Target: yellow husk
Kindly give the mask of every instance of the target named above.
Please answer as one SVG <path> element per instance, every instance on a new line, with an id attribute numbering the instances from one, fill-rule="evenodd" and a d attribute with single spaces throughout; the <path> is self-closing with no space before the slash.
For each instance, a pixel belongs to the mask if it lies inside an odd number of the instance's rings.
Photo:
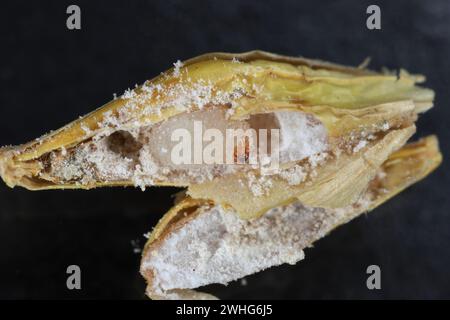
<path id="1" fill-rule="evenodd" d="M 429 136 L 414 143 L 410 143 L 399 150 L 391 154 L 379 169 L 376 176 L 372 181 L 362 197 L 370 202 L 363 206 L 346 206 L 347 213 L 329 231 L 367 211 L 374 209 L 403 190 L 425 177 L 438 167 L 442 160 L 442 156 L 439 150 L 437 138 L 433 136 Z M 207 208 L 214 206 L 213 202 L 186 197 L 178 203 L 164 215 L 152 232 L 145 246 L 142 254 L 143 260 L 154 250 L 158 250 L 160 245 L 171 232 L 178 229 L 202 212 L 207 212 Z M 150 270 L 142 269 L 141 272 L 148 282 L 147 293 L 152 299 L 168 299 L 166 296 L 153 292 L 152 282 L 154 274 Z M 166 294 L 174 293 L 181 297 L 193 299 L 210 299 L 214 296 L 190 290 L 175 290 Z M 314 241 L 319 239 L 310 239 Z"/>
<path id="2" fill-rule="evenodd" d="M 432 90 L 414 85 L 423 81 L 425 77 L 418 75 L 411 75 L 403 70 L 398 76 L 386 73 L 377 73 L 363 69 L 347 67 L 315 60 L 282 56 L 259 51 L 240 54 L 211 53 L 186 61 L 176 75 L 172 69 L 134 90 L 134 100 L 130 108 L 130 99 L 123 96 L 108 103 L 100 108 L 62 128 L 24 145 L 0 149 L 0 173 L 4 181 L 11 187 L 19 185 L 32 190 L 46 189 L 81 188 L 86 189 L 101 186 L 132 185 L 133 181 L 100 181 L 92 185 L 84 185 L 68 181 L 57 184 L 42 179 L 39 175 L 42 165 L 39 161 L 40 157 L 52 151 L 64 148 L 69 149 L 88 139 L 103 132 L 157 123 L 182 112 L 194 110 L 200 106 L 193 104 L 179 106 L 171 93 L 181 85 L 187 91 L 196 86 L 211 86 L 211 100 L 221 96 L 234 96 L 233 100 L 229 108 L 233 107 L 232 119 L 240 119 L 250 114 L 264 112 L 277 109 L 295 109 L 315 114 L 328 129 L 331 137 L 338 137 L 345 133 L 342 128 L 346 127 L 350 130 L 357 125 L 364 125 L 364 120 L 359 120 L 361 112 L 370 111 L 373 119 L 379 115 L 372 109 L 374 105 L 388 104 L 394 111 L 396 103 L 412 107 L 414 113 L 421 112 L 432 106 L 434 95 Z M 149 94 L 145 89 L 150 86 L 162 89 Z M 110 117 L 117 121 L 111 124 Z"/>
<path id="3" fill-rule="evenodd" d="M 246 219 L 258 217 L 271 208 L 289 203 L 298 199 L 305 205 L 313 207 L 340 208 L 353 203 L 366 189 L 369 181 L 373 179 L 379 168 L 391 153 L 401 148 L 415 131 L 415 126 L 390 132 L 382 139 L 370 145 L 359 152 L 351 155 L 343 154 L 334 161 L 316 169 L 317 175 L 311 184 L 307 181 L 298 185 L 290 186 L 286 180 L 276 177 L 271 177 L 272 186 L 267 194 L 256 197 L 248 186 L 247 175 L 231 175 L 208 182 L 190 186 L 187 193 L 193 198 L 208 199 L 225 206 L 230 206 L 237 211 L 240 217 Z"/>

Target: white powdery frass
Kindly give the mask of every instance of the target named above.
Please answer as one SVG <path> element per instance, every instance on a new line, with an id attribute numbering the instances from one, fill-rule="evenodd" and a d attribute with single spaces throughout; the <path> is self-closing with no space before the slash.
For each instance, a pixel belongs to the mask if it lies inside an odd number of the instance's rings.
<path id="1" fill-rule="evenodd" d="M 174 64 L 173 63 L 174 67 L 173 75 L 176 77 L 180 76 L 180 69 L 183 67 L 183 63 L 179 60 L 177 60 Z"/>
<path id="2" fill-rule="evenodd" d="M 298 185 L 304 181 L 307 177 L 308 176 L 307 172 L 304 167 L 299 165 L 295 165 L 294 167 L 286 169 L 287 170 L 281 170 L 279 173 L 280 176 L 287 181 L 289 185 Z"/>
<path id="3" fill-rule="evenodd" d="M 272 209 L 260 218 L 249 220 L 240 219 L 234 212 L 228 211 L 218 205 L 211 208 L 203 208 L 198 215 L 165 238 L 159 247 L 147 253 L 141 267 L 143 272 L 151 270 L 154 275 L 152 285 L 154 292 L 162 292 L 173 289 L 195 288 L 212 283 L 220 283 L 224 284 L 270 267 L 285 263 L 294 264 L 305 257 L 302 250 L 310 246 L 316 240 L 326 235 L 336 224 L 345 222 L 358 214 L 362 209 L 354 210 L 352 207 L 334 210 L 328 210 L 321 208 L 308 208 L 297 202 L 289 205 Z"/>
<path id="4" fill-rule="evenodd" d="M 150 186 L 154 184 L 154 180 L 160 178 L 159 171 L 160 167 L 156 164 L 151 154 L 151 153 L 145 145 L 140 151 L 139 156 L 139 164 L 136 165 L 132 179 L 135 186 L 140 187 L 144 192 L 146 186 Z"/>
<path id="5" fill-rule="evenodd" d="M 263 196 L 268 194 L 273 185 L 271 178 L 271 176 L 267 176 L 263 175 L 256 177 L 255 173 L 251 172 L 250 171 L 247 175 L 247 177 L 248 187 L 254 196 L 259 197 Z"/>
<path id="6" fill-rule="evenodd" d="M 99 150 L 98 152 L 90 153 L 87 158 L 87 160 L 96 166 L 96 170 L 97 174 L 105 180 L 114 180 L 117 178 L 121 179 L 125 178 L 126 179 L 131 176 L 132 170 L 133 160 L 110 152 Z"/>
<path id="7" fill-rule="evenodd" d="M 368 143 L 366 140 L 360 140 L 357 145 L 353 148 L 353 152 L 355 153 L 358 152 L 365 147 Z"/>
<path id="8" fill-rule="evenodd" d="M 324 125 L 312 115 L 303 112 L 285 111 L 278 111 L 274 113 L 280 129 L 280 144 L 279 148 L 280 158 L 281 162 L 298 161 L 329 149 L 327 140 L 328 136 L 327 131 Z"/>

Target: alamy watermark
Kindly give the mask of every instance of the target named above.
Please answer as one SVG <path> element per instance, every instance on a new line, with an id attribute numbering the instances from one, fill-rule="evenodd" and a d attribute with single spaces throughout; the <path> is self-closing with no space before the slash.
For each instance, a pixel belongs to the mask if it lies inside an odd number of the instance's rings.
<path id="1" fill-rule="evenodd" d="M 366 12 L 369 15 L 366 21 L 366 26 L 369 30 L 373 30 L 375 29 L 380 30 L 381 28 L 381 10 L 379 6 L 377 5 L 371 5 L 367 7 Z"/>
<path id="2" fill-rule="evenodd" d="M 66 285 L 69 290 L 80 290 L 81 288 L 81 268 L 77 265 L 71 265 L 67 267 L 66 272 L 66 273 L 70 275 L 68 276 L 66 281 Z"/>
<path id="3" fill-rule="evenodd" d="M 81 10 L 79 6 L 77 5 L 71 5 L 67 7 L 66 12 L 66 13 L 70 15 L 67 17 L 66 23 L 66 27 L 70 30 L 80 30 L 81 28 Z"/>
<path id="4" fill-rule="evenodd" d="M 379 266 L 377 265 L 369 265 L 366 270 L 366 273 L 370 275 L 367 279 L 366 281 L 366 285 L 369 290 L 373 290 L 375 289 L 380 290 L 381 288 L 381 270 Z"/>
<path id="5" fill-rule="evenodd" d="M 246 129 L 238 128 L 227 128 L 224 132 L 216 128 L 209 128 L 203 131 L 203 125 L 202 121 L 194 121 L 193 126 L 193 132 L 183 128 L 178 128 L 172 131 L 171 136 L 171 141 L 176 143 L 171 150 L 170 156 L 172 163 L 176 165 L 189 164 L 207 164 L 248 165 L 257 166 L 266 171 L 274 171 L 279 168 L 280 154 L 279 156 L 280 134 L 279 129 L 258 129 L 250 128 Z"/>

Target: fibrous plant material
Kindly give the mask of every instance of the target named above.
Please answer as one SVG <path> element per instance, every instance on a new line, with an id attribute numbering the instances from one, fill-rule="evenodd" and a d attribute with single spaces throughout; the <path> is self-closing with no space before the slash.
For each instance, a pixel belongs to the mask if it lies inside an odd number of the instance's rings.
<path id="1" fill-rule="evenodd" d="M 305 206 L 298 200 L 287 205 L 270 209 L 261 217 L 249 220 L 240 219 L 231 208 L 226 208 L 211 201 L 204 201 L 185 198 L 163 217 L 151 234 L 143 253 L 141 272 L 148 282 L 147 293 L 153 299 L 212 299 L 211 295 L 193 291 L 192 289 L 214 283 L 227 283 L 270 267 L 285 263 L 294 264 L 304 258 L 304 250 L 338 226 L 345 223 L 363 213 L 373 209 L 405 188 L 421 179 L 438 166 L 441 160 L 436 138 L 431 136 L 406 146 L 391 155 L 379 169 L 376 176 L 362 196 L 353 204 L 341 208 L 329 209 Z"/>
<path id="2" fill-rule="evenodd" d="M 0 154 L 0 173 L 9 186 L 19 185 L 31 189 L 66 188 L 90 188 L 109 185 L 136 185 L 143 188 L 154 185 L 167 185 L 186 186 L 224 176 L 230 168 L 211 165 L 199 169 L 194 165 L 174 168 L 166 162 L 171 146 L 169 133 L 175 128 L 190 128 L 195 120 L 202 121 L 205 127 L 213 126 L 220 130 L 227 128 L 274 127 L 281 130 L 281 160 L 283 165 L 293 167 L 297 162 L 310 158 L 317 158 L 317 153 L 359 152 L 365 145 L 367 140 L 375 139 L 384 132 L 412 125 L 417 114 L 432 106 L 433 91 L 415 85 L 424 80 L 423 76 L 411 75 L 402 70 L 399 74 L 377 73 L 363 69 L 345 67 L 313 60 L 286 57 L 256 51 L 243 54 L 209 54 L 178 64 L 171 70 L 133 90 L 128 90 L 121 96 L 93 112 L 49 134 L 21 146 L 3 148 Z M 236 170 L 245 171 L 249 169 L 241 166 Z M 304 132 L 303 136 L 295 136 L 295 132 Z"/>
<path id="3" fill-rule="evenodd" d="M 223 283 L 270 266 L 286 262 L 295 262 L 303 257 L 302 249 L 321 237 L 332 228 L 367 210 L 376 206 L 395 193 L 421 178 L 439 164 L 440 156 L 435 138 L 428 138 L 417 144 L 405 147 L 405 143 L 415 133 L 417 116 L 432 107 L 434 94 L 432 90 L 418 86 L 426 78 L 403 71 L 397 72 L 377 72 L 314 60 L 282 56 L 259 51 L 240 54 L 211 53 L 183 62 L 175 63 L 173 68 L 116 98 L 93 112 L 55 131 L 23 145 L 0 148 L 0 175 L 9 187 L 21 186 L 31 190 L 77 188 L 88 189 L 104 186 L 136 186 L 144 189 L 151 186 L 172 186 L 185 187 L 188 197 L 165 216 L 147 246 L 142 269 L 149 283 L 149 294 L 154 297 L 170 293 L 192 297 L 193 292 L 177 290 L 193 288 L 212 282 Z M 190 259 L 189 253 L 184 250 L 169 255 L 170 246 L 180 243 L 178 239 L 193 241 L 193 250 L 212 263 L 203 267 L 204 274 L 174 273 L 169 259 Z M 206 244 L 206 255 L 212 246 L 225 245 L 230 248 L 248 237 L 254 239 L 238 248 L 243 260 L 234 266 L 229 256 L 219 256 L 217 261 L 207 255 L 203 256 L 200 248 Z M 324 227 L 312 234 L 306 229 L 311 221 L 322 222 Z M 217 235 L 211 242 L 199 244 L 197 240 L 210 233 Z M 169 258 L 160 260 L 147 255 L 161 251 Z M 251 237 L 262 232 L 276 242 Z M 401 172 L 399 165 L 406 166 L 414 165 L 407 175 Z M 158 237 L 163 225 L 170 237 Z M 277 247 L 279 255 L 269 255 Z M 293 239 L 299 237 L 304 240 L 293 243 Z"/>

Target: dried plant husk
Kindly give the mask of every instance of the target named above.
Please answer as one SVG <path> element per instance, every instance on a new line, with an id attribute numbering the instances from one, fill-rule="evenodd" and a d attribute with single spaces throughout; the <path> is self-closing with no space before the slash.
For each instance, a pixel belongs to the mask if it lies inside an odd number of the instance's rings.
<path id="1" fill-rule="evenodd" d="M 313 243 L 337 227 L 347 222 L 363 213 L 374 209 L 406 188 L 422 179 L 439 166 L 442 160 L 442 156 L 439 150 L 436 136 L 429 136 L 414 143 L 410 143 L 392 154 L 388 158 L 379 169 L 377 174 L 372 180 L 368 188 L 357 202 L 352 205 L 337 209 L 325 210 L 315 214 L 302 216 L 302 212 L 298 212 L 298 219 L 304 219 L 297 232 L 300 238 L 301 249 L 311 247 Z M 165 277 L 170 276 L 170 272 L 177 273 L 180 267 L 172 264 L 177 260 L 163 251 L 164 244 L 170 241 L 175 241 L 172 236 L 177 233 L 186 232 L 187 226 L 203 215 L 209 215 L 217 205 L 214 202 L 187 197 L 175 205 L 159 222 L 151 234 L 142 254 L 141 272 L 147 281 L 147 295 L 153 299 L 211 299 L 216 298 L 209 294 L 193 291 L 196 287 L 224 280 L 200 279 L 197 286 L 185 286 L 175 283 L 170 283 L 170 288 L 161 286 L 161 272 L 169 272 Z M 272 265 L 251 269 L 238 270 L 233 274 L 227 275 L 225 281 L 232 281 L 248 274 L 254 273 Z M 210 260 L 205 256 L 202 264 L 197 272 L 193 270 L 183 270 L 183 272 L 192 273 L 192 277 L 199 277 L 199 273 L 208 274 Z M 159 266 L 160 269 L 152 263 L 152 257 L 157 255 L 167 256 L 166 262 L 167 266 Z M 236 248 L 230 248 L 225 252 L 228 252 L 230 261 L 246 260 L 245 258 L 234 254 Z M 203 231 L 201 225 L 194 232 L 200 235 L 208 233 L 207 226 Z M 289 205 L 278 208 L 277 214 L 282 214 L 284 210 L 288 210 Z M 282 226 L 279 231 L 289 230 L 290 225 Z M 280 249 L 291 244 L 287 243 L 279 243 Z M 251 224 L 263 218 L 261 217 L 247 222 Z M 264 243 L 254 242 L 254 246 L 264 246 Z M 282 261 L 273 265 L 289 262 L 293 261 Z M 195 244 L 190 243 L 190 248 L 195 248 Z M 303 255 L 298 255 L 298 260 L 302 259 Z M 197 241 L 202 241 L 203 237 L 199 237 Z M 177 252 L 171 254 L 177 256 Z M 274 251 L 274 255 L 278 253 Z"/>
<path id="2" fill-rule="evenodd" d="M 232 175 L 201 184 L 189 186 L 188 194 L 194 198 L 209 199 L 226 206 L 230 206 L 235 209 L 241 218 L 254 218 L 263 214 L 270 208 L 299 200 L 305 205 L 313 207 L 339 208 L 352 204 L 365 190 L 369 182 L 374 178 L 382 163 L 386 161 L 390 154 L 402 147 L 415 131 L 415 126 L 391 131 L 378 141 L 372 143 L 359 152 L 350 155 L 344 154 L 316 169 L 315 175 L 312 181 L 306 181 L 298 185 L 292 186 L 285 180 L 275 176 L 270 178 L 271 187 L 267 193 L 255 198 L 253 194 L 246 175 Z"/>
<path id="3" fill-rule="evenodd" d="M 175 115 L 218 105 L 230 109 L 231 119 L 243 119 L 252 114 L 283 110 L 295 110 L 310 113 L 322 122 L 327 129 L 331 141 L 337 143 L 352 131 L 366 129 L 370 131 L 373 123 L 390 120 L 400 127 L 414 121 L 417 113 L 425 111 L 432 106 L 434 91 L 415 85 L 424 81 L 424 76 L 412 75 L 403 70 L 398 74 L 385 72 L 379 73 L 361 68 L 353 68 L 316 60 L 283 56 L 259 51 L 252 51 L 243 54 L 211 53 L 185 61 L 182 67 L 173 68 L 83 117 L 59 129 L 23 145 L 1 148 L 0 153 L 0 174 L 8 186 L 13 187 L 17 185 L 33 190 L 74 188 L 87 189 L 104 186 L 117 186 L 136 185 L 135 180 L 110 180 L 81 183 L 77 181 L 59 181 L 43 173 L 46 165 L 44 161 L 52 151 L 69 150 L 91 139 L 120 130 L 128 130 L 162 122 Z M 155 179 L 153 185 L 181 185 L 173 182 Z"/>
<path id="4" fill-rule="evenodd" d="M 194 292 L 187 287 L 174 287 L 158 293 L 153 285 L 159 272 L 143 265 L 171 235 L 202 215 L 208 215 L 208 209 L 218 206 L 233 214 L 233 218 L 250 223 L 264 219 L 267 210 L 283 210 L 295 203 L 311 208 L 319 208 L 324 215 L 312 216 L 307 225 L 319 225 L 319 229 L 313 228 L 304 244 L 309 246 L 335 227 L 379 205 L 408 186 L 421 179 L 438 166 L 442 158 L 434 136 L 402 148 L 414 131 L 418 114 L 432 107 L 434 94 L 432 90 L 418 86 L 425 78 L 402 70 L 398 73 L 370 71 L 364 68 L 353 68 L 316 60 L 283 56 L 259 51 L 252 51 L 242 54 L 220 53 L 206 54 L 181 63 L 157 77 L 109 102 L 92 112 L 55 131 L 22 145 L 0 148 L 0 175 L 9 187 L 21 186 L 31 190 L 54 189 L 88 189 L 97 187 L 138 185 L 134 179 L 95 179 L 88 182 L 58 179 L 46 170 L 53 160 L 51 155 L 75 150 L 86 143 L 122 131 L 130 131 L 160 124 L 175 116 L 200 110 L 209 111 L 216 107 L 226 108 L 230 120 L 244 121 L 253 115 L 281 111 L 304 112 L 322 124 L 326 130 L 329 147 L 329 159 L 310 170 L 308 180 L 293 185 L 277 176 L 270 176 L 270 190 L 262 196 L 255 196 L 246 184 L 249 175 L 237 174 L 220 177 L 204 183 L 171 181 L 155 178 L 148 185 L 171 185 L 187 187 L 190 196 L 182 200 L 164 216 L 152 234 L 144 250 L 142 272 L 148 283 L 148 295 L 154 298 L 180 297 L 185 298 L 212 298 L 208 295 Z M 299 230 L 300 235 L 309 230 Z M 366 199 L 362 205 L 360 199 Z"/>

